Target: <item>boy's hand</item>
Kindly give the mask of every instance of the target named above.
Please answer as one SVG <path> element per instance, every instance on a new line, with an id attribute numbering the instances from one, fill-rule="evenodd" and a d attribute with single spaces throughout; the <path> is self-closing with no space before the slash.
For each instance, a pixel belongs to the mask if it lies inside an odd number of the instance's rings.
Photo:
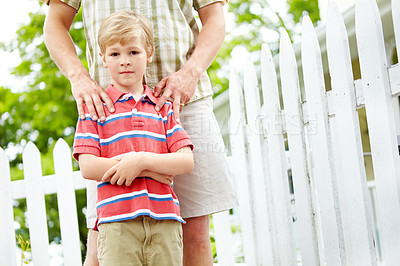
<path id="1" fill-rule="evenodd" d="M 132 183 L 135 178 L 139 176 L 144 176 L 149 177 L 161 183 L 171 186 L 173 181 L 174 175 L 168 175 L 145 170 L 138 173 L 139 169 L 137 167 L 133 166 L 129 168 L 129 163 L 136 163 L 133 161 L 137 160 L 137 154 L 130 154 L 128 155 L 124 155 L 115 157 L 121 162 L 116 165 L 108 170 L 104 175 L 102 179 L 103 183 L 104 182 L 110 181 L 111 184 L 123 185 L 125 183 L 128 187 Z M 133 169 L 133 172 L 129 172 L 129 169 Z"/>
<path id="2" fill-rule="evenodd" d="M 139 176 L 142 176 L 149 177 L 161 183 L 165 184 L 169 186 L 172 186 L 172 184 L 174 176 L 172 175 L 167 175 L 146 170 L 146 171 L 141 172 Z"/>
<path id="3" fill-rule="evenodd" d="M 142 166 L 141 160 L 142 158 L 141 153 L 133 153 L 135 154 L 124 155 L 120 160 L 120 162 L 108 170 L 103 176 L 102 181 L 105 182 L 109 181 L 112 184 L 122 185 L 124 184 L 128 186 L 132 183 L 135 178 L 139 176 L 142 171 L 144 170 Z"/>

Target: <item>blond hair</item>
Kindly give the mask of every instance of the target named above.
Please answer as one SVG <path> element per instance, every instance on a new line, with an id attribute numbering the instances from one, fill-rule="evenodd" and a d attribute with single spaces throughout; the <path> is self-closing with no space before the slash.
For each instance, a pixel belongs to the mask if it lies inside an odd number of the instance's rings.
<path id="1" fill-rule="evenodd" d="M 114 13 L 107 17 L 102 23 L 99 30 L 98 35 L 98 42 L 100 49 L 101 53 L 104 54 L 106 49 L 106 46 L 116 42 L 120 42 L 123 46 L 131 37 L 138 37 L 143 39 L 146 51 L 148 56 L 152 55 L 154 50 L 153 37 L 153 33 L 151 25 L 148 19 L 143 16 L 137 14 L 130 10 L 123 10 Z"/>

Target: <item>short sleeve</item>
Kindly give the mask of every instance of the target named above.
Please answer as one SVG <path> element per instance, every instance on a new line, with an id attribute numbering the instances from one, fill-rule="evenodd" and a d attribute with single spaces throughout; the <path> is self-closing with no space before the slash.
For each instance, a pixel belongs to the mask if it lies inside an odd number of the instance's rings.
<path id="1" fill-rule="evenodd" d="M 79 118 L 76 129 L 74 142 L 73 149 L 74 149 L 73 154 L 74 159 L 78 160 L 79 154 L 92 154 L 99 157 L 101 156 L 100 147 L 100 140 L 97 125 L 97 121 L 93 121 L 88 113 L 83 120 Z"/>
<path id="2" fill-rule="evenodd" d="M 61 1 L 75 9 L 77 11 L 78 11 L 81 5 L 81 0 L 61 0 Z M 47 5 L 49 5 L 49 4 L 51 0 L 39 0 L 42 2 Z"/>
<path id="3" fill-rule="evenodd" d="M 193 6 L 196 11 L 197 11 L 201 8 L 208 5 L 216 2 L 220 2 L 223 5 L 229 2 L 227 1 L 229 0 L 194 0 L 193 2 Z"/>
<path id="4" fill-rule="evenodd" d="M 167 144 L 169 152 L 175 152 L 182 148 L 186 146 L 189 146 L 193 151 L 193 145 L 191 140 L 189 136 L 185 130 L 183 128 L 181 124 L 176 121 L 173 114 L 172 105 L 170 105 L 169 108 L 165 125 Z"/>

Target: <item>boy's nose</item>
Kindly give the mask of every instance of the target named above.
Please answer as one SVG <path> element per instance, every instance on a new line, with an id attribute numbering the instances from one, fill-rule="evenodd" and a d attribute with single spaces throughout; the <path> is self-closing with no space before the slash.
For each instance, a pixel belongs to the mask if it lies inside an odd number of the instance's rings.
<path id="1" fill-rule="evenodd" d="M 125 60 L 121 62 L 120 65 L 121 66 L 125 66 L 123 65 L 130 66 L 131 64 L 131 62 L 129 60 Z"/>

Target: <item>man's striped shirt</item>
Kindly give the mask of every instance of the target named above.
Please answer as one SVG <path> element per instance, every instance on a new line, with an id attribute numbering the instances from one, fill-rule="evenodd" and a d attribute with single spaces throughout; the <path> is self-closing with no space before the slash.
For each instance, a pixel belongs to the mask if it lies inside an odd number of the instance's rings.
<path id="1" fill-rule="evenodd" d="M 106 120 L 102 122 L 92 120 L 85 105 L 86 118 L 78 120 L 74 144 L 73 157 L 78 160 L 78 154 L 92 154 L 99 157 L 111 158 L 123 154 L 137 152 L 168 153 L 176 151 L 186 146 L 193 147 L 189 136 L 179 123 L 174 119 L 171 102 L 167 102 L 160 111 L 156 112 L 154 108 L 158 100 L 146 85 L 143 95 L 137 103 L 131 94 L 119 91 L 111 84 L 106 91 L 114 102 L 115 112 L 110 114 L 106 108 Z M 97 182 L 97 224 L 111 222 L 133 219 L 141 215 L 146 215 L 158 220 L 171 219 L 183 222 L 179 210 L 179 202 L 171 187 L 147 177 L 140 177 L 135 179 L 130 186 L 124 186 L 112 185 L 108 182 Z"/>

